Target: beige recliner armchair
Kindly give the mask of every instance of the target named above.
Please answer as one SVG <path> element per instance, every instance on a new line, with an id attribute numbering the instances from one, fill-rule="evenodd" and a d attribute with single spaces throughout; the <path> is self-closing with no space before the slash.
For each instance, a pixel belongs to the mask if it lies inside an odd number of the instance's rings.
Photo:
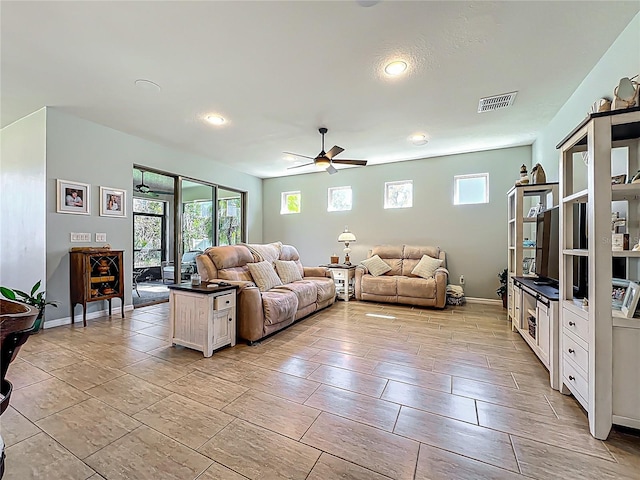
<path id="1" fill-rule="evenodd" d="M 369 253 L 368 258 L 378 255 L 392 270 L 378 276 L 373 276 L 362 264 L 356 268 L 355 281 L 355 295 L 357 300 L 362 300 L 389 303 L 398 303 L 411 305 L 444 308 L 446 304 L 446 289 L 448 281 L 448 272 L 446 268 L 446 254 L 439 247 L 399 245 L 395 246 L 376 246 Z M 435 271 L 433 277 L 427 278 L 422 278 L 410 273 L 422 259 L 423 254 L 442 261 L 442 266 Z"/>

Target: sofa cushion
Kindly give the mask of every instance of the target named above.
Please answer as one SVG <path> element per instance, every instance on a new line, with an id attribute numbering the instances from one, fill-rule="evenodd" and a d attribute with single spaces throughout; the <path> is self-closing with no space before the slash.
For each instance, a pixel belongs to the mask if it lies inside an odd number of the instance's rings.
<path id="1" fill-rule="evenodd" d="M 384 275 L 376 277 L 365 275 L 362 278 L 362 291 L 366 292 L 370 294 L 388 296 L 393 296 L 397 295 L 397 276 L 388 276 Z"/>
<path id="2" fill-rule="evenodd" d="M 283 244 L 280 253 L 279 260 L 290 261 L 294 261 L 300 271 L 301 275 L 304 276 L 304 268 L 300 260 L 300 256 L 298 250 L 294 246 L 290 245 Z"/>
<path id="3" fill-rule="evenodd" d="M 235 245 L 231 246 L 212 247 L 206 250 L 205 254 L 209 256 L 218 270 L 227 268 L 243 266 L 249 262 L 253 262 L 253 257 L 248 249 L 242 245 Z"/>
<path id="4" fill-rule="evenodd" d="M 283 284 L 289 284 L 289 283 L 302 280 L 302 275 L 298 266 L 295 261 L 289 260 L 275 260 L 274 263 L 275 269 Z"/>
<path id="5" fill-rule="evenodd" d="M 264 324 L 273 325 L 286 321 L 293 321 L 298 307 L 298 302 L 296 293 L 282 289 L 276 288 L 269 291 L 262 292 L 261 296 L 264 315 Z"/>
<path id="6" fill-rule="evenodd" d="M 260 262 L 265 261 L 272 262 L 280 257 L 280 255 L 282 248 L 282 242 L 274 242 L 269 244 L 244 244 L 243 246 L 247 247 L 253 256 L 255 262 Z"/>
<path id="7" fill-rule="evenodd" d="M 397 277 L 397 292 L 398 296 L 405 297 L 425 298 L 432 299 L 436 297 L 436 283 L 434 278 L 432 277 L 426 279 L 414 277 Z"/>
<path id="8" fill-rule="evenodd" d="M 277 286 L 282 285 L 281 281 L 273 267 L 271 261 L 262 261 L 264 262 L 249 263 L 247 266 L 250 272 L 254 282 L 255 282 L 261 292 L 265 292 Z"/>
<path id="9" fill-rule="evenodd" d="M 227 268 L 217 271 L 217 278 L 223 280 L 242 281 L 253 282 L 253 278 L 247 266 L 237 267 Z"/>
<path id="10" fill-rule="evenodd" d="M 398 275 L 402 275 L 403 245 L 397 246 L 382 245 L 373 247 L 370 253 L 370 257 L 377 255 L 386 263 L 391 267 L 391 270 L 383 274 L 389 276 Z"/>
<path id="11" fill-rule="evenodd" d="M 421 259 L 414 269 L 411 272 L 411 274 L 421 277 L 425 279 L 432 278 L 435 272 L 443 264 L 442 260 L 430 257 L 429 255 L 423 255 Z"/>
<path id="12" fill-rule="evenodd" d="M 305 307 L 312 304 L 315 304 L 317 300 L 317 287 L 313 282 L 303 281 L 298 281 L 296 282 L 290 283 L 277 287 L 278 290 L 287 290 L 295 293 L 298 301 L 298 309 Z"/>
<path id="13" fill-rule="evenodd" d="M 391 267 L 386 263 L 377 255 L 373 255 L 373 256 L 361 262 L 368 270 L 370 274 L 374 276 L 378 276 L 390 271 Z"/>
<path id="14" fill-rule="evenodd" d="M 441 258 L 441 252 L 439 247 L 423 246 L 418 246 L 404 245 L 403 255 L 404 255 L 401 275 L 408 276 L 415 276 L 411 273 L 425 254 L 436 259 Z"/>
<path id="15" fill-rule="evenodd" d="M 323 304 L 329 300 L 333 300 L 336 296 L 336 292 L 335 283 L 333 279 L 328 277 L 305 277 L 304 281 L 308 282 L 312 282 L 317 288 L 317 298 L 316 302 L 319 304 Z"/>

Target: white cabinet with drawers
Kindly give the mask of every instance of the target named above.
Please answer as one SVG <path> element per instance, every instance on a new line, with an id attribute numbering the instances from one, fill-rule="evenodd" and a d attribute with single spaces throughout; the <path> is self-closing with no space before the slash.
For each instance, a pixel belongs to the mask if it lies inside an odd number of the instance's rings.
<path id="1" fill-rule="evenodd" d="M 227 345 L 235 346 L 236 340 L 236 286 L 209 288 L 205 285 L 199 286 L 193 286 L 186 284 L 170 286 L 170 315 L 171 337 L 172 343 L 202 351 L 205 357 L 210 357 L 214 351 Z"/>

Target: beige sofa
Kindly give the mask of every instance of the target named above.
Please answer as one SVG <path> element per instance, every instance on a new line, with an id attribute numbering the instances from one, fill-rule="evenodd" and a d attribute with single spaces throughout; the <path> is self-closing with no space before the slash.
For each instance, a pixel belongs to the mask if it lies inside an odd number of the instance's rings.
<path id="1" fill-rule="evenodd" d="M 446 254 L 438 247 L 422 246 L 398 245 L 396 246 L 376 246 L 369 253 L 368 258 L 377 255 L 387 264 L 391 267 L 390 271 L 378 276 L 373 276 L 362 264 L 356 268 L 355 281 L 355 299 L 388 303 L 395 303 L 442 308 L 446 306 L 446 288 L 448 280 L 448 273 L 446 269 Z M 437 269 L 433 277 L 427 278 L 421 278 L 411 273 L 424 255 L 442 260 L 442 267 Z"/>
<path id="2" fill-rule="evenodd" d="M 283 328 L 316 311 L 331 305 L 335 302 L 336 295 L 335 284 L 328 269 L 323 267 L 303 267 L 300 261 L 299 253 L 295 247 L 278 242 L 264 245 L 242 245 L 211 247 L 196 258 L 198 272 L 205 282 L 219 279 L 239 286 L 237 301 L 237 332 L 239 336 L 252 343 Z M 303 279 L 261 292 L 254 282 L 247 264 L 267 260 L 272 261 L 277 260 L 294 261 L 302 275 Z"/>

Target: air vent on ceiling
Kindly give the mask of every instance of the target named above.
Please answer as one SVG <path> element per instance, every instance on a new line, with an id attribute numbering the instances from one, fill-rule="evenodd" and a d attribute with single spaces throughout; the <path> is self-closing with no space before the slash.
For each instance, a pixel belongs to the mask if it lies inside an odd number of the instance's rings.
<path id="1" fill-rule="evenodd" d="M 499 109 L 506 108 L 512 105 L 516 96 L 517 92 L 510 92 L 512 93 L 503 94 L 489 97 L 481 98 L 478 105 L 478 113 L 482 113 Z"/>

